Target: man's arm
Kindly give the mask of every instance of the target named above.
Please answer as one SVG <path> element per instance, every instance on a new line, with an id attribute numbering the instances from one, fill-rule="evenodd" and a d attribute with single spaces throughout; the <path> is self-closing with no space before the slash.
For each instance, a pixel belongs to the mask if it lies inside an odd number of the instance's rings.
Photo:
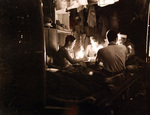
<path id="1" fill-rule="evenodd" d="M 83 59 L 74 59 L 70 56 L 68 51 L 66 49 L 65 52 L 64 51 L 66 59 L 72 64 L 73 64 L 83 61 Z"/>
<path id="2" fill-rule="evenodd" d="M 97 66 L 103 66 L 102 56 L 101 55 L 99 51 L 98 51 L 95 64 Z"/>

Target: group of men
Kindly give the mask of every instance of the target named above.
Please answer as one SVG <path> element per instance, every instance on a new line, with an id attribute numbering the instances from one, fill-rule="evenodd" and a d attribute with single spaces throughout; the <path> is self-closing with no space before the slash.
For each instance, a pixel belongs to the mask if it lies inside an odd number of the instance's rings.
<path id="1" fill-rule="evenodd" d="M 95 65 L 100 66 L 104 69 L 102 69 L 107 75 L 111 75 L 113 73 L 118 73 L 124 71 L 126 68 L 125 64 L 128 57 L 128 51 L 126 46 L 124 45 L 118 45 L 116 44 L 117 36 L 117 32 L 113 31 L 114 30 L 109 30 L 106 34 L 106 38 L 108 41 L 109 45 L 103 48 L 100 48 L 97 52 Z M 80 59 L 73 59 L 70 55 L 69 53 L 73 48 L 75 44 L 76 40 L 74 36 L 70 35 L 69 34 L 66 38 L 65 45 L 58 50 L 56 55 L 54 63 L 59 66 L 63 68 L 65 68 L 71 66 L 73 64 L 81 62 L 85 60 L 84 58 Z"/>

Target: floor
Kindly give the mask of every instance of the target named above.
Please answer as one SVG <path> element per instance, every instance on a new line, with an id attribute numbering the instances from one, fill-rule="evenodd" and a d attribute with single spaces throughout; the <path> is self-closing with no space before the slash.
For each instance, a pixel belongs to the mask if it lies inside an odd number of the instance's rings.
<path id="1" fill-rule="evenodd" d="M 135 97 L 130 97 L 130 99 L 125 101 L 126 100 L 122 101 L 118 100 L 120 99 L 116 100 L 116 103 L 118 104 L 114 104 L 114 106 L 103 109 L 98 108 L 98 107 L 91 104 L 85 105 L 79 106 L 81 107 L 75 106 L 71 108 L 73 109 L 67 110 L 45 110 L 45 115 L 148 115 L 147 100 L 145 95 L 142 94 L 144 93 L 141 93 L 134 96 Z"/>
<path id="2" fill-rule="evenodd" d="M 127 100 L 123 100 L 120 98 L 116 99 L 114 104 L 113 102 L 113 106 L 106 108 L 103 109 L 99 107 L 94 105 L 95 104 L 86 104 L 86 103 L 79 106 L 75 105 L 72 105 L 68 106 L 72 109 L 49 109 L 45 110 L 41 109 L 35 109 L 21 110 L 12 108 L 10 109 L 0 110 L 0 115 L 148 115 L 147 99 L 145 94 L 144 96 L 144 93 L 138 93 L 134 95 Z"/>

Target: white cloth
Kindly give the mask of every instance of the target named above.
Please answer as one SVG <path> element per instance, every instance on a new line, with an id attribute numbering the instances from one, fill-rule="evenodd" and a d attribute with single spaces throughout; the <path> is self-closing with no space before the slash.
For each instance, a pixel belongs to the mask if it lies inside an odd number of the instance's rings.
<path id="1" fill-rule="evenodd" d="M 88 5 L 88 1 L 86 0 L 56 0 L 55 5 L 56 3 L 56 10 L 59 10 L 66 11 L 66 8 L 68 10 L 81 7 L 83 6 L 83 8 L 87 6 L 85 5 Z M 79 10 L 80 10 L 80 9 L 79 8 Z"/>
<path id="2" fill-rule="evenodd" d="M 68 4 L 68 6 L 67 10 L 74 9 L 75 8 L 79 8 L 80 7 L 81 9 L 81 6 L 85 6 L 83 8 L 87 5 L 88 5 L 88 1 L 86 0 L 70 0 Z M 79 11 L 80 11 L 80 10 L 79 9 Z"/>
<path id="3" fill-rule="evenodd" d="M 118 0 L 96 0 L 98 1 L 98 5 L 102 7 L 112 4 L 115 4 L 113 3 L 120 1 Z"/>

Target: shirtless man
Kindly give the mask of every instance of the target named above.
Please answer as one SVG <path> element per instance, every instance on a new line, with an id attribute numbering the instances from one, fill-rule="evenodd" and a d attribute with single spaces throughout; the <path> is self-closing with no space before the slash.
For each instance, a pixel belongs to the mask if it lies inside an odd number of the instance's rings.
<path id="1" fill-rule="evenodd" d="M 59 66 L 63 68 L 69 67 L 70 65 L 81 62 L 82 61 L 84 60 L 82 59 L 73 59 L 70 54 L 70 52 L 73 48 L 75 45 L 76 40 L 74 36 L 70 35 L 69 34 L 66 38 L 65 43 L 66 44 L 57 51 L 56 56 L 54 60 L 54 63 Z"/>

